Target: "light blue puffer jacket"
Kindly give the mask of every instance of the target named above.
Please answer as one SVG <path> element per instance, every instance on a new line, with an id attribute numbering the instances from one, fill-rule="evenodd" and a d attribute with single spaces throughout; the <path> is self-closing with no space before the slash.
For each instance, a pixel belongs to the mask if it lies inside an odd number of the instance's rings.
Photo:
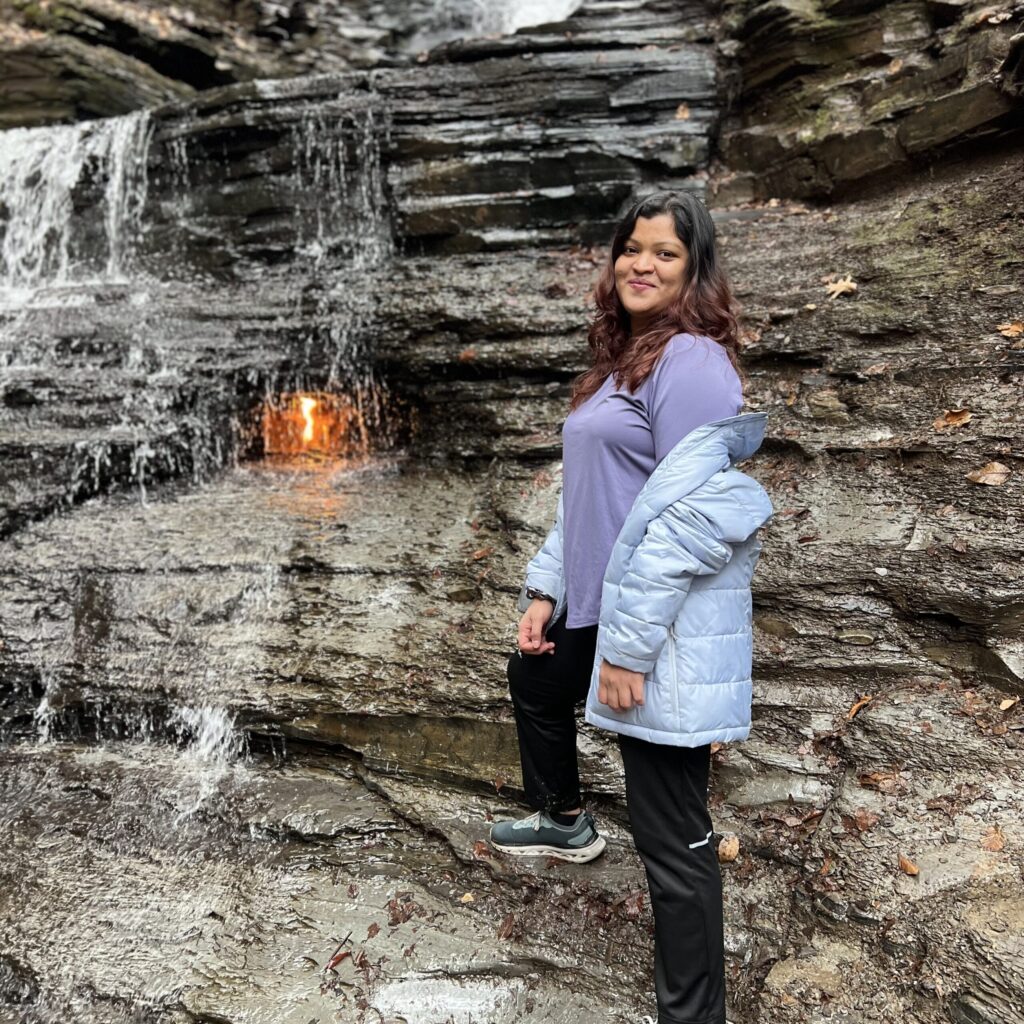
<path id="1" fill-rule="evenodd" d="M 617 539 L 604 576 L 595 658 L 585 716 L 592 724 L 657 743 L 685 746 L 747 739 L 751 724 L 752 608 L 750 584 L 762 546 L 756 531 L 770 520 L 774 507 L 761 484 L 732 465 L 748 458 L 761 446 L 768 414 L 757 411 L 716 420 L 689 432 L 659 463 L 636 498 Z M 557 599 L 551 622 L 565 611 L 566 591 L 562 562 L 563 503 L 560 495 L 555 526 L 528 567 L 518 604 L 521 612 L 529 606 L 526 587 L 537 587 Z M 602 658 L 614 665 L 645 673 L 644 704 L 619 713 L 597 701 L 598 677 Z"/>

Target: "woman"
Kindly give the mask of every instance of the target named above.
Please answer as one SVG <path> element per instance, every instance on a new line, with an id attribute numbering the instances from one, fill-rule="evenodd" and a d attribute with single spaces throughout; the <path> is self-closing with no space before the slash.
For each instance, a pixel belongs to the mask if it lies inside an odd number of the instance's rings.
<path id="1" fill-rule="evenodd" d="M 508 675 L 518 731 L 524 787 L 535 814 L 491 828 L 494 847 L 514 855 L 548 855 L 579 863 L 595 858 L 606 846 L 591 814 L 582 807 L 576 753 L 575 705 L 587 697 L 586 720 L 618 734 L 633 841 L 645 865 L 655 921 L 655 982 L 660 1024 L 725 1024 L 722 893 L 707 798 L 711 743 L 746 739 L 750 728 L 752 638 L 750 581 L 761 549 L 757 531 L 773 514 L 768 496 L 756 481 L 731 466 L 756 452 L 764 433 L 766 413 L 743 413 L 737 330 L 728 283 L 718 264 L 713 223 L 703 204 L 687 192 L 658 192 L 636 201 L 618 224 L 596 292 L 597 314 L 588 332 L 593 365 L 576 380 L 563 430 L 563 484 L 555 526 L 528 568 L 520 602 L 519 649 L 509 660 Z"/>

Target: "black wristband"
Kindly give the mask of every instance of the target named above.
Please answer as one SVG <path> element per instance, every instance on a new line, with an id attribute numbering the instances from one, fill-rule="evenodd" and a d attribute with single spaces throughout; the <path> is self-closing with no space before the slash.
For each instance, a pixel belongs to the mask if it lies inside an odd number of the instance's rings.
<path id="1" fill-rule="evenodd" d="M 543 599 L 551 602 L 553 606 L 557 604 L 556 599 L 550 595 L 539 590 L 539 589 L 532 587 L 526 587 L 526 596 L 530 599 Z"/>

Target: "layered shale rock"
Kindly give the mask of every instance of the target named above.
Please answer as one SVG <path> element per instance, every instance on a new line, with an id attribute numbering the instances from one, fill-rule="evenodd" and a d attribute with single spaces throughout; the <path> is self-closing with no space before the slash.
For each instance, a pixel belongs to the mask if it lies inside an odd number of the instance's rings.
<path id="1" fill-rule="evenodd" d="M 721 137 L 721 155 L 730 173 L 721 186 L 720 202 L 776 196 L 821 198 L 848 191 L 863 181 L 920 170 L 947 150 L 1020 136 L 1023 125 L 1020 12 L 1013 3 L 929 2 L 887 3 L 771 0 L 727 4 L 728 54 L 733 57 L 733 114 Z"/>

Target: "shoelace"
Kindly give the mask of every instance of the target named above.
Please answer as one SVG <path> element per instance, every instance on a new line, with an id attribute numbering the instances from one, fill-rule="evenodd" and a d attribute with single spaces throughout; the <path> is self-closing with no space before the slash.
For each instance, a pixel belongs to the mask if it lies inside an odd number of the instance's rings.
<path id="1" fill-rule="evenodd" d="M 538 811 L 533 814 L 516 822 L 514 827 L 518 829 L 524 829 L 531 826 L 534 831 L 539 831 L 541 825 L 542 811 Z"/>

